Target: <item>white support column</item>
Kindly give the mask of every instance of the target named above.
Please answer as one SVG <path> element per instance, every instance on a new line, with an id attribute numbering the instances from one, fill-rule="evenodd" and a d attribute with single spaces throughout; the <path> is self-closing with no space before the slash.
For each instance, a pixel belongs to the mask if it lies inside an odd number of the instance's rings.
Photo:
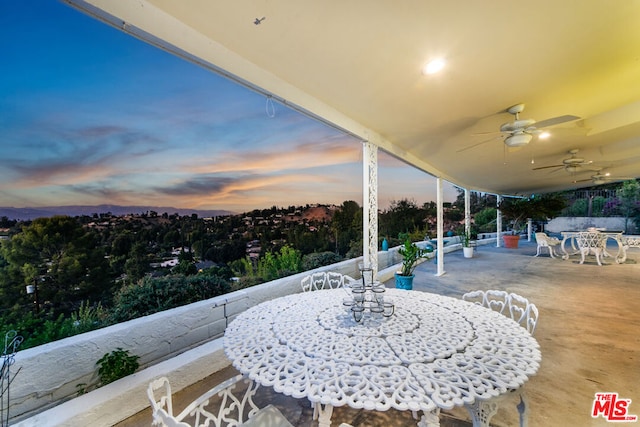
<path id="1" fill-rule="evenodd" d="M 471 222 L 470 201 L 470 192 L 468 189 L 464 189 L 464 193 L 465 213 L 465 233 L 468 234 L 471 232 Z"/>
<path id="2" fill-rule="evenodd" d="M 436 188 L 437 200 L 437 253 L 437 269 L 436 276 L 440 276 L 445 273 L 444 268 L 444 248 L 443 239 L 444 235 L 443 230 L 443 195 L 442 178 L 438 177 L 436 181 L 437 189 Z"/>
<path id="3" fill-rule="evenodd" d="M 527 220 L 527 229 L 528 241 L 530 242 L 532 239 L 532 233 L 533 227 L 532 220 L 533 219 L 529 218 Z"/>
<path id="4" fill-rule="evenodd" d="M 373 277 L 376 277 L 378 270 L 377 250 L 378 248 L 378 204 L 377 193 L 378 189 L 377 170 L 377 146 L 366 141 L 363 144 L 363 262 L 369 266 L 373 272 Z"/>
<path id="5" fill-rule="evenodd" d="M 497 230 L 496 241 L 496 247 L 501 247 L 502 225 L 502 213 L 498 208 L 497 212 L 496 225 Z M 499 195 L 497 195 L 497 206 L 499 207 L 502 200 L 502 197 Z"/>

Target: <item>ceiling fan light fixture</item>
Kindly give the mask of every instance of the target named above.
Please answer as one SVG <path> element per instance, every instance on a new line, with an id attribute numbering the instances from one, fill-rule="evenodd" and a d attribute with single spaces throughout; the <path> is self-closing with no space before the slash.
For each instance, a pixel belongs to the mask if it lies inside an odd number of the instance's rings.
<path id="1" fill-rule="evenodd" d="M 579 164 L 569 164 L 565 166 L 565 170 L 570 173 L 574 173 L 580 171 L 581 169 L 581 165 Z"/>
<path id="2" fill-rule="evenodd" d="M 504 142 L 507 146 L 512 147 L 520 147 L 526 145 L 530 142 L 532 138 L 532 134 L 522 133 L 515 133 L 505 138 Z"/>

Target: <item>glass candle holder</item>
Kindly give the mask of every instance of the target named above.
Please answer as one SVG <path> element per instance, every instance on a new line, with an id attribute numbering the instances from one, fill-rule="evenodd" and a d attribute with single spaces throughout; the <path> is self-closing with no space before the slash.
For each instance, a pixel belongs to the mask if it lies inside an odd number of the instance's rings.
<path id="1" fill-rule="evenodd" d="M 351 311 L 353 315 L 355 321 L 358 322 L 362 321 L 364 314 L 364 306 L 363 306 L 359 304 L 355 304 L 351 307 Z"/>
<path id="2" fill-rule="evenodd" d="M 395 305 L 391 302 L 387 301 L 383 303 L 383 316 L 386 317 L 390 317 L 394 314 L 395 310 Z"/>
<path id="3" fill-rule="evenodd" d="M 345 297 L 342 302 L 343 306 L 348 313 L 350 313 L 352 307 L 355 303 L 354 299 L 350 297 Z"/>
<path id="4" fill-rule="evenodd" d="M 384 301 L 384 296 L 385 288 L 383 287 L 373 287 L 372 289 L 373 297 L 373 301 L 381 305 Z"/>
<path id="5" fill-rule="evenodd" d="M 363 303 L 365 298 L 365 289 L 360 287 L 358 287 L 352 289 L 352 293 L 353 299 L 356 303 Z"/>

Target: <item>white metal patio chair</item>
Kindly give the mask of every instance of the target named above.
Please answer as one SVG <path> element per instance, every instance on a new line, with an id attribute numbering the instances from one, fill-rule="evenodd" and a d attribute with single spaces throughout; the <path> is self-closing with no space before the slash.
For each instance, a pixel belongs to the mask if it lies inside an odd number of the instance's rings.
<path id="1" fill-rule="evenodd" d="M 597 264 L 601 267 L 602 263 L 601 260 L 606 251 L 606 242 L 607 236 L 597 231 L 589 231 L 587 232 L 579 232 L 576 238 L 576 242 L 580 251 L 581 257 L 580 265 L 583 264 L 587 255 L 592 254 L 595 256 Z"/>
<path id="2" fill-rule="evenodd" d="M 484 307 L 491 309 L 505 315 L 509 312 L 508 303 L 509 305 L 509 296 L 508 292 L 496 290 L 489 290 L 485 291 L 479 290 L 466 293 L 461 298 L 466 301 L 473 302 Z"/>
<path id="3" fill-rule="evenodd" d="M 305 292 L 324 289 L 326 280 L 326 272 L 316 272 L 304 277 L 301 281 L 302 290 Z"/>
<path id="4" fill-rule="evenodd" d="M 529 333 L 533 335 L 538 321 L 538 308 L 526 298 L 520 295 L 497 290 L 477 290 L 466 293 L 462 296 L 463 300 L 475 303 L 498 312 L 509 317 L 526 329 Z M 520 419 L 520 427 L 525 427 L 528 425 L 527 420 L 527 406 L 526 397 L 522 388 L 511 391 L 519 394 L 520 399 L 517 408 Z M 482 416 L 479 411 L 477 406 L 472 406 L 469 410 L 473 416 Z M 497 411 L 497 405 L 492 405 L 494 411 Z"/>
<path id="5" fill-rule="evenodd" d="M 537 244 L 537 251 L 535 257 L 539 256 L 543 248 L 547 248 L 549 252 L 550 257 L 554 258 L 559 255 L 555 252 L 555 247 L 561 244 L 561 241 L 557 238 L 548 236 L 546 233 L 542 232 L 535 233 L 535 237 Z"/>
<path id="6" fill-rule="evenodd" d="M 189 404 L 184 410 L 177 415 L 173 414 L 171 387 L 166 377 L 161 377 L 152 381 L 148 386 L 147 394 L 151 404 L 152 414 L 152 425 L 168 427 L 190 427 L 211 426 L 220 427 L 224 426 L 233 427 L 294 427 L 276 407 L 271 404 L 259 409 L 253 400 L 259 385 L 242 375 L 238 375 L 221 383 L 208 391 Z M 246 388 L 239 387 L 235 396 L 234 391 L 239 382 L 246 384 Z"/>
<path id="7" fill-rule="evenodd" d="M 347 275 L 336 272 L 316 272 L 304 277 L 301 282 L 303 292 L 327 289 L 336 289 L 350 287 L 354 284 L 359 283 L 359 281 Z"/>
<path id="8" fill-rule="evenodd" d="M 529 333 L 533 335 L 538 321 L 538 310 L 535 304 L 531 303 L 526 298 L 514 293 L 510 293 L 509 296 L 509 304 L 508 302 L 510 317 L 522 326 L 526 328 Z"/>

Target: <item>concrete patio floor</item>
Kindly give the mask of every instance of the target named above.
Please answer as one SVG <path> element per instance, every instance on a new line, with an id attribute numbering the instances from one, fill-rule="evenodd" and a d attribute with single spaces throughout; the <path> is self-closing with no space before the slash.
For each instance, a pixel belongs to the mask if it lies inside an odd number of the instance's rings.
<path id="1" fill-rule="evenodd" d="M 617 392 L 620 398 L 631 399 L 629 414 L 640 415 L 640 279 L 640 252 L 632 250 L 625 264 L 616 264 L 612 258 L 605 258 L 604 266 L 598 266 L 593 255 L 581 266 L 578 257 L 573 255 L 569 260 L 551 259 L 547 253 L 535 258 L 536 243 L 521 240 L 519 249 L 497 248 L 493 245 L 480 246 L 472 259 L 464 259 L 461 250 L 445 255 L 445 274 L 436 278 L 434 261 L 426 262 L 417 267 L 414 289 L 458 298 L 467 291 L 478 289 L 495 289 L 518 293 L 536 304 L 539 310 L 539 320 L 535 335 L 540 345 L 543 359 L 539 371 L 525 386 L 529 407 L 529 426 L 561 427 L 568 426 L 611 426 L 602 416 L 593 419 L 591 415 L 595 392 Z M 336 407 L 332 419 L 332 426 L 346 421 L 356 427 L 375 426 L 416 426 L 410 413 L 397 411 L 375 412 Z M 316 426 L 308 401 L 288 398 L 261 387 L 259 399 L 276 404 L 295 426 Z M 174 408 L 180 408 L 208 389 L 238 372 L 229 367 L 178 393 L 174 398 Z M 493 427 L 519 426 L 515 395 L 490 420 Z M 469 416 L 463 407 L 442 413 L 441 427 L 469 426 Z M 150 411 L 146 410 L 120 423 L 120 427 L 149 426 L 151 421 Z M 618 247 L 610 245 L 610 251 L 615 254 Z M 394 286 L 392 281 L 386 285 Z"/>

